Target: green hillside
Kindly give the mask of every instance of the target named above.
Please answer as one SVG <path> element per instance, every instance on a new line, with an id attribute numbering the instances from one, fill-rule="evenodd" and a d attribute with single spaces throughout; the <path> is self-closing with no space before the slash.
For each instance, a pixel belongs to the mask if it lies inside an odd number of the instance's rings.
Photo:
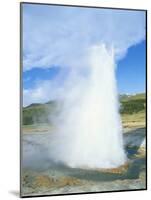
<path id="1" fill-rule="evenodd" d="M 53 101 L 50 101 L 44 104 L 36 103 L 23 108 L 23 125 L 28 125 L 42 123 L 50 123 L 52 122 L 52 118 L 51 117 L 58 113 L 58 103 Z M 140 113 L 138 112 L 145 113 L 146 101 L 145 94 L 137 94 L 135 95 L 120 95 L 120 111 L 122 115 L 133 115 L 136 113 Z"/>
<path id="2" fill-rule="evenodd" d="M 145 110 L 146 104 L 146 99 L 145 94 L 138 94 L 134 95 L 124 95 L 120 96 L 120 100 L 121 104 L 120 109 L 121 114 L 130 114 L 137 113 L 141 111 Z"/>
<path id="3" fill-rule="evenodd" d="M 50 123 L 51 121 L 51 115 L 54 115 L 55 114 L 57 109 L 56 110 L 57 105 L 56 107 L 56 102 L 52 101 L 48 102 L 44 104 L 36 104 L 38 103 L 32 104 L 24 108 L 23 109 L 23 125 L 28 125 L 40 123 Z"/>
<path id="4" fill-rule="evenodd" d="M 125 95 L 127 94 L 120 95 L 120 101 L 124 101 L 135 100 L 141 99 L 145 100 L 146 98 L 145 93 L 137 93 L 139 94 L 131 95 Z"/>

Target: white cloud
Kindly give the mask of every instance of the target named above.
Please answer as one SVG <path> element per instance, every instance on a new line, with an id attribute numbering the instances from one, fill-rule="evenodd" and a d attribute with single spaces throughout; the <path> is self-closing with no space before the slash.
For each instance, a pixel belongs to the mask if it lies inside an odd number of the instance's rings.
<path id="1" fill-rule="evenodd" d="M 44 103 L 50 100 L 53 100 L 60 97 L 61 98 L 62 93 L 63 95 L 63 88 L 57 86 L 55 82 L 46 80 L 48 81 L 42 81 L 38 82 L 38 83 L 34 88 L 24 89 L 23 90 L 23 105 L 24 107 L 31 104 L 32 103 Z"/>
<path id="2" fill-rule="evenodd" d="M 62 99 L 67 98 L 70 96 L 76 95 L 78 91 L 79 85 L 79 84 L 85 86 L 86 82 L 85 83 L 86 77 L 86 76 L 73 70 L 68 70 L 68 74 L 66 73 L 62 70 L 58 75 L 56 78 L 49 80 L 45 80 L 37 81 L 36 85 L 33 88 L 23 89 L 23 105 L 24 107 L 29 105 L 32 103 L 43 103 L 47 102 L 51 100 L 64 100 Z M 74 91 L 71 90 L 74 88 Z"/>
<path id="3" fill-rule="evenodd" d="M 86 65 L 87 61 L 85 58 L 87 50 L 92 46 L 100 43 L 104 43 L 109 46 L 114 46 L 117 58 L 123 57 L 127 51 L 127 49 L 143 40 L 145 36 L 145 12 L 139 11 L 116 10 L 102 9 L 73 8 L 65 7 L 61 7 L 32 5 L 24 6 L 23 28 L 24 52 L 23 67 L 25 71 L 35 67 L 46 68 L 55 65 L 59 65 L 63 67 L 67 66 L 69 67 Z"/>
<path id="4" fill-rule="evenodd" d="M 108 47 L 114 47 L 117 59 L 122 59 L 127 52 L 128 48 L 140 42 L 145 39 L 145 12 L 139 11 L 116 10 L 106 9 L 71 8 L 67 7 L 44 6 L 34 5 L 24 5 L 23 16 L 23 70 L 26 71 L 36 67 L 43 68 L 47 68 L 57 66 L 61 67 L 65 70 L 68 66 L 71 71 L 76 68 L 80 69 L 87 66 L 89 49 L 94 46 L 103 43 Z M 39 82 L 34 88 L 24 89 L 23 94 L 24 106 L 28 105 L 34 102 L 46 102 L 51 99 L 60 98 L 68 88 L 73 88 L 63 85 L 58 85 L 60 77 L 54 80 L 44 81 Z M 72 73 L 72 83 L 74 83 L 73 79 L 74 75 Z M 65 83 L 71 83 L 68 79 Z M 76 75 L 76 84 L 78 83 Z"/>

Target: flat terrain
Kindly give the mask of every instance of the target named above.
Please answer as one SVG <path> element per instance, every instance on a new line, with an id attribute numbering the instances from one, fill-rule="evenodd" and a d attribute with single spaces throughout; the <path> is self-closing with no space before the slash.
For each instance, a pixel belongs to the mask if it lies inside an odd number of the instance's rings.
<path id="1" fill-rule="evenodd" d="M 48 102 L 44 104 L 33 104 L 23 109 L 23 122 L 21 138 L 22 136 L 22 183 L 22 190 L 21 192 L 23 196 L 29 196 L 49 194 L 58 194 L 77 193 L 90 192 L 113 191 L 122 190 L 145 189 L 146 185 L 146 125 L 145 106 L 146 108 L 145 94 L 138 94 L 134 95 L 121 95 L 120 98 L 121 105 L 120 109 L 123 128 L 124 146 L 128 159 L 127 163 L 125 165 L 115 169 L 100 170 L 96 169 L 91 170 L 87 169 L 72 168 L 59 164 L 56 165 L 51 159 L 50 152 L 51 147 L 54 143 L 53 136 L 57 130 L 57 127 L 53 126 L 49 118 L 50 114 L 54 115 L 58 113 L 59 109 L 58 102 Z"/>
<path id="2" fill-rule="evenodd" d="M 23 142 L 22 149 L 22 153 L 23 157 L 22 162 L 22 196 L 34 195 L 53 194 L 79 193 L 86 192 L 91 192 L 112 191 L 121 190 L 144 189 L 146 182 L 146 172 L 145 165 L 146 161 L 145 142 L 145 136 L 146 134 L 144 112 L 138 112 L 137 114 L 127 115 L 122 115 L 122 120 L 124 129 L 123 129 L 125 148 L 128 158 L 128 164 L 117 169 L 103 170 L 96 170 L 72 168 L 62 165 L 57 165 L 50 159 L 50 155 L 49 153 L 50 147 L 53 142 L 53 133 L 54 127 L 50 126 L 46 124 L 32 125 L 27 125 L 23 127 L 22 141 Z"/>

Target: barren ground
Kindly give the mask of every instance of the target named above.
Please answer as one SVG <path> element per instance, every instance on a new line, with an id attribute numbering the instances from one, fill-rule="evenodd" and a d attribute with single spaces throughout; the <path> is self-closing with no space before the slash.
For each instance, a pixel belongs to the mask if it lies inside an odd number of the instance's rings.
<path id="1" fill-rule="evenodd" d="M 146 131 L 144 119 L 144 114 L 139 114 L 139 116 L 123 116 L 124 136 L 125 149 L 129 159 L 128 164 L 117 169 L 103 170 L 96 170 L 72 168 L 62 165 L 57 165 L 53 163 L 50 159 L 48 147 L 52 144 L 52 136 L 54 127 L 50 127 L 46 125 L 32 126 L 24 126 L 22 136 L 22 177 L 22 196 L 29 196 L 49 194 L 51 195 L 56 194 L 77 193 L 110 191 L 125 190 L 141 189 L 145 189 L 146 185 L 146 146 L 145 139 Z"/>

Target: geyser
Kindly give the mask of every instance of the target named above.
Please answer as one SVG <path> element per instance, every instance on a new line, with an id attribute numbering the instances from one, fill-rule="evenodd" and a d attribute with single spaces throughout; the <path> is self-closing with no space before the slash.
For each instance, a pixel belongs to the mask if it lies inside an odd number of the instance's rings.
<path id="1" fill-rule="evenodd" d="M 70 92 L 65 96 L 63 109 L 57 122 L 59 129 L 57 134 L 55 134 L 55 140 L 53 149 L 51 151 L 51 155 L 55 161 L 64 163 L 66 166 L 81 168 L 113 168 L 118 167 L 126 162 L 126 157 L 123 145 L 122 129 L 119 112 L 118 97 L 115 74 L 116 67 L 115 62 L 115 58 L 113 48 L 108 50 L 104 44 L 99 46 L 95 46 L 90 49 L 88 59 L 88 65 L 89 75 L 85 78 L 86 80 L 74 77 L 73 79 L 74 85 L 70 88 Z"/>

